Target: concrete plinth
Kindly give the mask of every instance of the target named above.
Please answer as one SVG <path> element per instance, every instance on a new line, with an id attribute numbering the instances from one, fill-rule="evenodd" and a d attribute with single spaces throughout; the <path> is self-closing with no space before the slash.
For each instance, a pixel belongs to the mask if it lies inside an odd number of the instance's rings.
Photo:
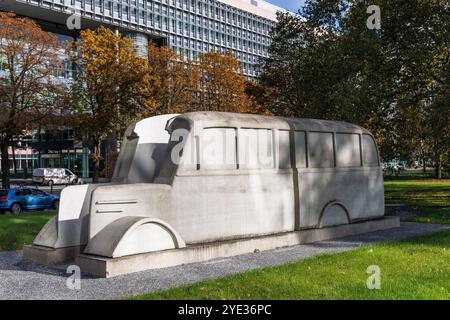
<path id="1" fill-rule="evenodd" d="M 385 217 L 380 219 L 333 227 L 305 230 L 272 235 L 241 239 L 217 242 L 200 245 L 189 245 L 184 248 L 159 251 L 136 255 L 126 256 L 118 258 L 107 258 L 98 256 L 83 254 L 76 257 L 76 264 L 80 266 L 83 272 L 101 277 L 112 277 L 124 274 L 146 270 L 204 261 L 238 255 L 253 252 L 257 250 L 261 251 L 341 237 L 397 227 L 401 225 L 398 217 Z"/>
<path id="2" fill-rule="evenodd" d="M 26 245 L 23 249 L 23 255 L 24 259 L 48 266 L 62 264 L 70 261 L 74 261 L 77 256 L 82 252 L 82 248 L 79 246 L 75 246 L 63 248 L 50 248 L 41 246 L 33 245 Z"/>

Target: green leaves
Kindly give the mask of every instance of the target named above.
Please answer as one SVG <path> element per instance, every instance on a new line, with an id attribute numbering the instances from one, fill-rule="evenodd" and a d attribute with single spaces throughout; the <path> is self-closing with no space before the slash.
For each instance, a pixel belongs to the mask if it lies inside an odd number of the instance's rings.
<path id="1" fill-rule="evenodd" d="M 273 40 L 269 50 L 270 57 L 265 60 L 261 82 L 271 94 L 269 103 L 272 110 L 278 114 L 351 121 L 372 130 L 380 144 L 383 158 L 388 159 L 404 156 L 411 158 L 419 156 L 424 158 L 423 145 L 431 146 L 426 156 L 439 157 L 448 155 L 449 147 L 445 141 L 450 141 L 447 135 L 449 123 L 448 83 L 450 23 L 448 8 L 444 1 L 423 0 L 401 1 L 378 0 L 374 2 L 333 0 L 310 0 L 300 14 L 278 14 L 279 23 L 272 32 Z M 381 14 L 381 30 L 371 30 L 365 25 L 368 17 L 367 8 L 369 4 L 379 5 Z M 442 117 L 438 121 L 437 109 Z"/>

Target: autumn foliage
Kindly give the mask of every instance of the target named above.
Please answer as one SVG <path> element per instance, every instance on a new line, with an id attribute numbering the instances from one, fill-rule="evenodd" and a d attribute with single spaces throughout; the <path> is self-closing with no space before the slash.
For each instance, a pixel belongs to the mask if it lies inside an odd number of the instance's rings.
<path id="1" fill-rule="evenodd" d="M 258 109 L 255 102 L 248 97 L 246 91 L 249 84 L 247 79 L 242 73 L 242 65 L 231 52 L 224 54 L 213 52 L 201 54 L 198 59 L 186 60 L 183 53 L 177 56 L 176 50 L 166 47 L 158 47 L 151 43 L 148 50 L 149 72 L 151 77 L 149 90 L 150 94 L 147 100 L 147 110 L 149 114 L 179 113 L 193 111 L 254 112 Z"/>
<path id="2" fill-rule="evenodd" d="M 246 88 L 247 80 L 242 73 L 242 65 L 230 51 L 223 55 L 217 52 L 209 52 L 200 56 L 201 76 L 201 84 L 199 109 L 203 110 L 212 111 L 237 112 L 251 112 L 251 104 L 249 99 L 245 92 Z"/>
<path id="3" fill-rule="evenodd" d="M 27 131 L 49 123 L 55 124 L 63 88 L 60 82 L 55 81 L 54 74 L 62 65 L 62 61 L 58 53 L 57 37 L 45 32 L 31 19 L 17 17 L 12 13 L 0 13 L 0 61 L 2 73 L 0 80 L 0 142 L 2 161 L 2 184 L 4 188 L 9 187 L 9 172 L 8 147 L 12 146 L 14 139 L 23 134 Z"/>
<path id="4" fill-rule="evenodd" d="M 125 127 L 140 115 L 143 104 L 142 100 L 145 95 L 150 77 L 148 73 L 148 65 L 146 59 L 137 56 L 135 47 L 132 41 L 104 27 L 94 30 L 87 30 L 81 31 L 80 40 L 71 42 L 68 47 L 68 54 L 76 65 L 77 71 L 70 89 L 69 98 L 71 110 L 69 125 L 76 129 L 76 134 L 89 148 L 91 152 L 91 158 L 94 164 L 94 182 L 98 181 L 99 169 L 99 164 L 101 160 L 100 147 L 101 141 L 111 134 L 123 132 Z"/>
<path id="5" fill-rule="evenodd" d="M 186 61 L 183 55 L 177 59 L 176 52 L 168 47 L 157 47 L 154 43 L 150 43 L 148 50 L 148 73 L 150 77 L 148 91 L 149 95 L 146 101 L 147 110 L 146 114 L 150 115 L 172 113 L 181 113 L 194 109 L 199 88 L 200 72 L 199 66 L 192 61 Z"/>
<path id="6" fill-rule="evenodd" d="M 167 47 L 159 47 L 152 43 L 148 46 L 148 58 L 138 56 L 134 41 L 103 26 L 95 30 L 86 29 L 80 32 L 79 38 L 67 43 L 58 43 L 57 37 L 42 30 L 33 20 L 17 17 L 11 13 L 0 13 L 0 61 L 3 75 L 0 79 L 0 144 L 2 152 L 2 179 L 4 187 L 9 184 L 9 172 L 8 149 L 14 139 L 23 134 L 25 130 L 32 130 L 36 127 L 50 129 L 64 124 L 75 129 L 75 137 L 89 148 L 94 169 L 92 181 L 97 182 L 100 174 L 100 163 L 104 161 L 101 151 L 101 142 L 108 137 L 116 137 L 119 141 L 126 127 L 134 121 L 157 114 L 178 113 L 198 111 L 261 112 L 254 98 L 249 98 L 248 89 L 253 87 L 242 72 L 242 65 L 231 52 L 224 54 L 213 52 L 202 54 L 193 59 L 186 59 L 183 51 L 179 52 Z M 57 79 L 62 74 L 66 74 L 68 68 L 72 71 L 72 77 Z"/>

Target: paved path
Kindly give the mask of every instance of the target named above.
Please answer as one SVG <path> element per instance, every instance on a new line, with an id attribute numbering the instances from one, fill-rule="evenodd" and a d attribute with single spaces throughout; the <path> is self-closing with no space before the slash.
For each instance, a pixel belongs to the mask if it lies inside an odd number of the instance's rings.
<path id="1" fill-rule="evenodd" d="M 0 252 L 0 300 L 5 299 L 111 299 L 183 285 L 210 278 L 214 278 L 255 268 L 272 266 L 302 259 L 324 253 L 346 251 L 363 245 L 367 245 L 387 240 L 393 240 L 450 229 L 450 225 L 439 225 L 412 223 L 402 223 L 401 227 L 393 229 L 375 232 L 305 245 L 300 245 L 258 253 L 246 254 L 230 258 L 167 268 L 145 271 L 116 277 L 108 279 L 90 277 L 86 275 L 82 275 L 81 290 L 69 290 L 66 284 L 67 278 L 66 270 L 67 266 L 61 266 L 49 268 L 23 261 L 21 251 Z"/>

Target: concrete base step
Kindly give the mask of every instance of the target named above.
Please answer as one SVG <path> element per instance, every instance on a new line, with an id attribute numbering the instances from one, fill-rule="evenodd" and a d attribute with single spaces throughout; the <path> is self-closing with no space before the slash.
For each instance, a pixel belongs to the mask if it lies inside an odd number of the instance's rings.
<path id="1" fill-rule="evenodd" d="M 185 248 L 160 251 L 153 252 L 116 258 L 108 258 L 84 254 L 77 255 L 76 264 L 81 267 L 82 272 L 101 277 L 107 278 L 130 273 L 152 269 L 161 268 L 228 257 L 257 251 L 261 251 L 330 239 L 359 234 L 380 230 L 394 228 L 400 226 L 400 221 L 398 217 L 385 217 L 380 219 L 318 229 L 304 230 L 264 236 L 242 239 L 224 241 L 198 245 L 189 245 Z"/>
<path id="2" fill-rule="evenodd" d="M 26 245 L 23 249 L 23 255 L 24 259 L 48 266 L 62 264 L 67 262 L 74 261 L 77 256 L 81 253 L 83 248 L 79 246 L 68 247 L 62 248 L 50 248 L 41 246 L 33 245 Z"/>

